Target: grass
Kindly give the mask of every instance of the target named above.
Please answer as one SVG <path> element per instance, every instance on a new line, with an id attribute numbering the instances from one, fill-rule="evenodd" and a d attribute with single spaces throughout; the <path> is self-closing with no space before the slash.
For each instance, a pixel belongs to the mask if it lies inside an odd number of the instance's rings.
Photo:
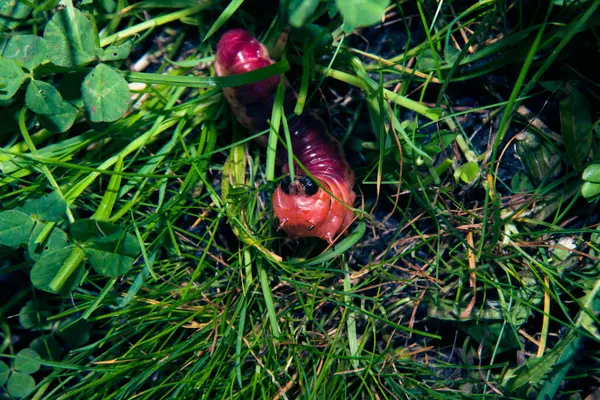
<path id="1" fill-rule="evenodd" d="M 217 40 L 228 27 L 245 27 L 276 51 L 294 5 L 273 3 L 271 8 L 249 2 L 120 2 L 76 5 L 94 25 L 102 47 L 134 40 L 128 57 L 106 62 L 128 81 L 131 97 L 126 112 L 119 120 L 91 123 L 89 113 L 80 111 L 73 125 L 62 133 L 52 133 L 24 99 L 24 88 L 0 104 L 0 201 L 24 229 L 10 230 L 6 214 L 0 214 L 0 299 L 0 397 L 41 399 L 288 398 L 450 399 L 455 398 L 591 398 L 598 393 L 600 283 L 597 196 L 590 192 L 600 181 L 591 173 L 598 158 L 598 23 L 599 0 L 548 7 L 525 1 L 406 1 L 390 3 L 381 22 L 345 33 L 341 15 L 328 15 L 330 1 L 293 15 L 313 25 L 291 28 L 282 60 L 267 70 L 223 79 L 215 78 L 212 63 Z M 288 240 L 277 230 L 269 198 L 280 176 L 272 149 L 290 142 L 278 95 L 267 150 L 235 122 L 219 89 L 258 80 L 284 72 L 299 95 L 298 111 L 309 105 L 325 118 L 332 133 L 341 140 L 357 176 L 356 222 L 332 247 L 314 239 Z M 56 11 L 55 4 L 32 2 L 29 17 L 10 25 L 12 33 L 40 35 Z M 45 61 L 28 76 L 58 87 L 70 71 L 87 75 L 96 60 L 87 66 L 60 67 Z M 101 250 L 107 227 L 114 230 L 118 257 L 94 262 L 87 249 Z M 79 247 L 51 265 L 39 244 L 60 250 Z M 100 229 L 77 237 L 73 227 L 90 217 Z M 62 291 L 78 273 L 82 283 Z"/>

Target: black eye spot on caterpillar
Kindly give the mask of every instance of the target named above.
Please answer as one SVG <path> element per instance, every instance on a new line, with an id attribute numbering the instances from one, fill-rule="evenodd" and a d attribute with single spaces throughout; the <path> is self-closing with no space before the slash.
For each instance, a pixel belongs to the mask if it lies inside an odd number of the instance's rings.
<path id="1" fill-rule="evenodd" d="M 352 209 L 356 196 L 352 189 L 355 181 L 354 173 L 345 159 L 344 153 L 338 141 L 328 133 L 324 123 L 307 108 L 301 116 L 293 117 L 288 120 L 293 152 L 299 161 L 320 184 L 303 175 L 302 169 L 296 167 L 294 183 L 286 176 L 277 187 L 273 196 L 273 210 L 280 223 L 279 227 L 292 237 L 319 237 L 331 243 L 336 235 L 347 228 L 353 220 L 353 213 Z M 246 31 L 239 29 L 234 29 L 225 33 L 219 41 L 214 66 L 218 76 L 236 75 L 265 67 L 274 63 L 265 46 Z M 233 88 L 223 88 L 225 97 L 238 121 L 244 126 L 255 132 L 267 128 L 266 123 L 271 114 L 275 92 L 280 81 L 279 75 L 261 81 Z M 286 115 L 292 115 L 296 101 L 295 94 L 287 81 L 283 108 Z M 277 160 L 284 173 L 289 173 L 286 149 L 278 149 Z M 260 141 L 265 145 L 266 139 L 261 136 Z M 327 190 L 319 190 L 321 186 Z"/>
<path id="2" fill-rule="evenodd" d="M 293 183 L 288 175 L 281 182 L 280 186 L 284 193 L 291 195 L 301 195 L 312 196 L 316 194 L 319 188 L 317 184 L 307 176 L 296 176 Z"/>

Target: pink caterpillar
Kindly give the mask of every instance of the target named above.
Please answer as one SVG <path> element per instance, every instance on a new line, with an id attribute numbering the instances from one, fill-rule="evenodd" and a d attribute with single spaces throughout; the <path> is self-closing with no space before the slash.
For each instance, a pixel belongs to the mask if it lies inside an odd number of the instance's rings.
<path id="1" fill-rule="evenodd" d="M 353 220 L 352 207 L 356 197 L 353 188 L 355 181 L 354 173 L 346 161 L 343 151 L 338 141 L 328 133 L 324 123 L 307 110 L 300 116 L 288 119 L 293 152 L 300 162 L 320 184 L 315 183 L 296 165 L 295 179 L 292 183 L 289 177 L 285 178 L 276 189 L 273 196 L 273 207 L 275 215 L 280 221 L 280 228 L 293 237 L 318 237 L 332 243 L 335 236 L 347 228 Z M 240 74 L 268 66 L 274 62 L 270 57 L 265 46 L 246 31 L 239 29 L 234 29 L 225 33 L 218 43 L 215 64 L 215 72 L 220 76 Z M 225 88 L 224 94 L 239 122 L 252 131 L 260 131 L 267 128 L 267 119 L 270 117 L 275 93 L 280 79 L 276 76 L 262 81 L 235 88 Z M 288 87 L 284 104 L 287 116 L 295 104 L 295 94 Z M 289 172 L 288 164 L 283 161 L 286 159 L 284 150 L 277 155 L 284 174 Z"/>

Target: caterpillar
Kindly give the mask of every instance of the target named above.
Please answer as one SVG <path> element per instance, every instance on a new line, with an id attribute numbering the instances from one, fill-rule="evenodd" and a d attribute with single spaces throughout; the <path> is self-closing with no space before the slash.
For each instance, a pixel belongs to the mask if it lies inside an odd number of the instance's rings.
<path id="1" fill-rule="evenodd" d="M 335 237 L 349 226 L 354 218 L 351 208 L 357 196 L 353 191 L 356 176 L 346 160 L 341 144 L 328 133 L 325 124 L 306 107 L 302 114 L 288 119 L 292 150 L 297 159 L 317 182 L 308 176 L 298 166 L 294 166 L 295 178 L 292 182 L 289 175 L 281 181 L 275 190 L 272 199 L 274 213 L 279 222 L 279 228 L 292 237 L 317 237 L 332 243 Z M 262 68 L 274 63 L 265 46 L 244 29 L 234 29 L 226 32 L 218 42 L 214 66 L 217 76 L 223 76 L 239 74 Z M 267 121 L 271 114 L 276 90 L 281 78 L 277 76 L 235 88 L 224 88 L 224 94 L 237 120 L 250 131 L 258 132 L 267 128 Z M 295 105 L 296 94 L 287 87 L 284 103 L 284 110 L 287 116 Z M 289 165 L 285 162 L 287 152 L 281 148 L 277 155 L 277 160 L 284 175 L 289 173 Z"/>

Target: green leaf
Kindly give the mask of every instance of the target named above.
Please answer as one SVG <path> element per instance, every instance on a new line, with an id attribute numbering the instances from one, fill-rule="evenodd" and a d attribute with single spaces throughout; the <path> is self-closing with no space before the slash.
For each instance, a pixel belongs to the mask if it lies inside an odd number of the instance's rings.
<path id="1" fill-rule="evenodd" d="M 460 179 L 465 183 L 469 184 L 473 182 L 479 176 L 480 172 L 479 165 L 475 162 L 467 162 L 456 169 L 454 173 L 454 177 L 457 184 Z"/>
<path id="2" fill-rule="evenodd" d="M 562 79 L 561 80 L 545 81 L 538 81 L 539 85 L 556 96 L 563 97 L 567 96 L 571 94 L 572 86 L 571 84 L 567 83 Z"/>
<path id="3" fill-rule="evenodd" d="M 53 334 L 47 334 L 49 335 L 44 335 L 32 340 L 29 347 L 34 350 L 39 354 L 42 359 L 51 361 L 55 361 L 60 360 L 62 353 L 61 347 Z"/>
<path id="4" fill-rule="evenodd" d="M 433 52 L 430 48 L 426 48 L 417 58 L 417 67 L 419 70 L 423 70 L 427 71 L 436 69 L 436 64 Z"/>
<path id="5" fill-rule="evenodd" d="M 23 1 L 13 0 L 11 1 L 7 0 L 0 0 L 0 31 L 7 30 L 11 30 L 19 26 L 21 22 L 25 21 L 32 9 Z"/>
<path id="6" fill-rule="evenodd" d="M 204 38 L 203 42 L 209 38 L 216 32 L 226 23 L 239 7 L 243 4 L 244 0 L 232 0 L 227 7 L 226 7 L 215 21 Z"/>
<path id="7" fill-rule="evenodd" d="M 121 227 L 107 222 L 88 219 L 89 220 L 77 220 L 71 227 L 71 235 L 77 240 L 84 243 L 84 251 L 89 260 L 92 267 L 101 275 L 112 277 L 122 275 L 131 269 L 134 261 L 140 251 L 138 243 L 134 236 L 124 231 Z"/>
<path id="8" fill-rule="evenodd" d="M 20 372 L 13 372 L 7 383 L 7 390 L 10 395 L 17 398 L 21 398 L 26 396 L 34 390 L 35 386 L 35 379 L 28 374 Z"/>
<path id="9" fill-rule="evenodd" d="M 62 321 L 57 331 L 57 335 L 68 344 L 70 348 L 77 348 L 83 345 L 89 341 L 91 326 L 86 320 L 80 318 L 76 320 L 75 318 L 70 318 Z"/>
<path id="10" fill-rule="evenodd" d="M 28 253 L 35 262 L 46 254 L 53 251 L 64 248 L 67 244 L 68 240 L 66 233 L 61 229 L 54 227 L 48 237 L 42 243 L 36 243 L 36 240 L 41 233 L 48 227 L 48 224 L 37 222 L 29 239 L 28 248 Z"/>
<path id="11" fill-rule="evenodd" d="M 50 131 L 54 133 L 61 133 L 65 132 L 72 127 L 79 114 L 79 110 L 74 106 L 69 103 L 65 103 L 65 111 L 61 113 L 57 114 L 49 115 L 39 115 L 39 120 L 43 127 Z"/>
<path id="12" fill-rule="evenodd" d="M 332 1 L 327 2 L 327 6 L 328 16 L 332 19 L 336 16 L 339 10 L 337 5 L 336 2 Z"/>
<path id="13" fill-rule="evenodd" d="M 28 301 L 25 306 L 22 307 L 19 313 L 19 322 L 22 327 L 29 330 L 46 330 L 51 328 L 52 322 L 47 321 L 52 315 L 51 310 L 47 303 L 39 299 Z"/>
<path id="14" fill-rule="evenodd" d="M 0 213 L 0 245 L 3 245 L 11 247 L 16 247 L 22 244 L 27 243 L 32 230 L 33 229 L 34 221 L 31 217 L 24 213 L 16 210 L 8 210 Z"/>
<path id="15" fill-rule="evenodd" d="M 385 11 L 390 4 L 390 0 L 336 0 L 336 3 L 344 20 L 344 31 L 348 33 L 352 32 L 355 28 L 363 26 L 369 26 L 378 22 L 382 17 Z"/>
<path id="16" fill-rule="evenodd" d="M 13 97 L 18 90 L 25 78 L 25 75 L 23 71 L 16 61 L 6 58 L 0 56 L 0 100 L 7 100 Z"/>
<path id="17" fill-rule="evenodd" d="M 560 102 L 560 112 L 562 132 L 567 155 L 573 165 L 577 167 L 581 166 L 585 161 L 590 153 L 593 135 L 590 106 L 585 97 L 582 93 L 574 89 L 571 94 Z"/>
<path id="18" fill-rule="evenodd" d="M 460 54 L 460 51 L 454 47 L 450 45 L 444 47 L 444 58 L 447 63 L 451 65 L 458 61 L 458 58 Z"/>
<path id="19" fill-rule="evenodd" d="M 82 85 L 82 91 L 85 107 L 90 116 L 89 119 L 94 122 L 111 122 L 117 120 L 126 112 L 130 93 L 126 80 L 118 72 L 104 64 L 100 64 L 91 71 L 85 79 Z"/>
<path id="20" fill-rule="evenodd" d="M 71 110 L 75 107 L 64 101 L 59 91 L 51 85 L 45 82 L 37 80 L 32 80 L 29 84 L 26 92 L 25 101 L 27 106 L 33 111 L 38 114 L 48 115 L 61 114 Z"/>
<path id="21" fill-rule="evenodd" d="M 117 6 L 117 4 L 115 0 L 98 0 L 97 2 L 102 6 L 107 13 L 112 13 L 116 10 Z M 93 0 L 89 0 L 91 4 L 92 1 Z"/>
<path id="22" fill-rule="evenodd" d="M 423 146 L 423 150 L 432 156 L 436 155 L 440 153 L 454 141 L 457 135 L 455 132 L 449 131 L 441 131 L 432 137 L 432 141 Z"/>
<path id="23" fill-rule="evenodd" d="M 67 209 L 67 203 L 59 193 L 55 191 L 42 197 L 27 200 L 19 210 L 20 211 L 27 214 L 36 219 L 46 222 L 58 222 L 63 219 Z"/>
<path id="24" fill-rule="evenodd" d="M 36 372 L 40 369 L 40 363 L 34 360 L 41 359 L 40 355 L 35 351 L 31 349 L 27 348 L 18 352 L 15 359 L 14 364 L 15 370 L 28 374 L 32 374 Z"/>
<path id="25" fill-rule="evenodd" d="M 593 183 L 600 183 L 600 164 L 592 164 L 594 165 L 589 165 L 584 171 L 582 175 L 582 179 L 585 181 Z"/>
<path id="26" fill-rule="evenodd" d="M 129 40 L 121 43 L 114 43 L 105 49 L 97 48 L 96 50 L 97 54 L 101 61 L 112 61 L 117 60 L 126 59 L 129 55 L 133 46 L 133 41 Z"/>
<path id="27" fill-rule="evenodd" d="M 513 175 L 511 182 L 511 188 L 514 193 L 529 193 L 535 189 L 528 175 L 524 171 L 520 170 Z"/>
<path id="28" fill-rule="evenodd" d="M 38 289 L 54 293 L 66 293 L 76 288 L 80 283 L 83 278 L 84 270 L 81 264 L 85 256 L 83 252 L 79 247 L 72 245 L 46 254 L 35 263 L 30 273 L 30 278 L 33 285 Z"/>
<path id="29" fill-rule="evenodd" d="M 65 106 L 61 113 L 50 115 L 39 115 L 38 118 L 43 127 L 54 133 L 61 133 L 67 131 L 73 125 L 79 114 L 79 108 L 83 108 L 83 100 L 81 92 L 81 85 L 87 73 L 75 72 L 65 75 L 58 86 L 58 90 L 65 102 Z"/>
<path id="30" fill-rule="evenodd" d="M 120 226 L 103 221 L 88 219 L 81 219 L 74 222 L 71 226 L 70 233 L 74 239 L 86 244 L 86 246 L 113 252 L 115 250 L 121 254 L 131 257 L 136 257 L 140 251 L 138 243 L 134 236 L 124 231 Z"/>
<path id="31" fill-rule="evenodd" d="M 293 26 L 297 28 L 304 26 L 305 22 L 313 15 L 319 4 L 321 0 L 290 0 L 288 8 L 288 17 L 289 23 Z"/>
<path id="32" fill-rule="evenodd" d="M 84 251 L 95 271 L 104 276 L 111 277 L 116 277 L 127 273 L 133 265 L 135 259 L 118 253 L 90 247 L 86 247 Z"/>
<path id="33" fill-rule="evenodd" d="M 3 57 L 9 58 L 14 60 L 29 70 L 31 70 L 41 64 L 46 59 L 47 53 L 47 44 L 43 38 L 35 35 L 16 35 L 11 38 L 8 43 L 2 54 Z"/>
<path id="34" fill-rule="evenodd" d="M 600 183 L 585 182 L 582 186 L 581 188 L 581 192 L 583 196 L 587 199 L 594 197 L 600 193 Z"/>
<path id="35" fill-rule="evenodd" d="M 331 45 L 333 41 L 333 37 L 331 33 L 325 28 L 319 25 L 315 24 L 306 24 L 301 27 L 302 28 L 291 30 L 289 34 L 295 41 L 302 42 L 306 39 L 306 42 L 318 48 L 326 47 Z"/>
<path id="36" fill-rule="evenodd" d="M 10 373 L 10 369 L 7 364 L 2 361 L 0 361 L 0 386 L 3 386 L 6 382 Z"/>
<path id="37" fill-rule="evenodd" d="M 58 66 L 67 67 L 74 67 L 86 64 L 92 61 L 95 57 L 95 49 L 94 30 L 92 25 L 82 12 L 71 6 L 57 12 L 46 26 L 44 33 L 44 38 L 48 44 L 48 56 L 51 62 Z"/>

